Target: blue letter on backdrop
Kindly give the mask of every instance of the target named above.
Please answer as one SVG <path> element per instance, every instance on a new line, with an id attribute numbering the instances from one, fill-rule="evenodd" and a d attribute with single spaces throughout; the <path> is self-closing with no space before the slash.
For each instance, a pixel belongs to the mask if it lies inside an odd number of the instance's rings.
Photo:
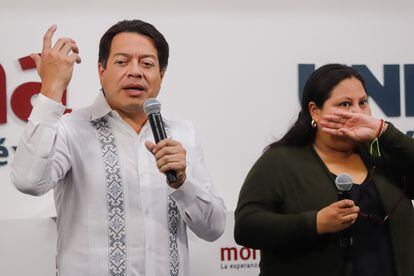
<path id="1" fill-rule="evenodd" d="M 400 84 L 399 65 L 384 65 L 384 81 L 382 86 L 366 65 L 353 65 L 352 67 L 361 74 L 364 79 L 368 95 L 375 101 L 387 117 L 397 117 L 401 115 L 400 100 Z M 405 74 L 406 89 L 407 93 L 406 98 L 406 104 L 407 116 L 414 116 L 414 78 L 410 78 L 410 76 L 414 76 L 414 65 L 405 66 L 406 73 Z M 299 64 L 299 99 L 302 100 L 303 89 L 307 79 L 315 69 L 315 64 Z"/>
<path id="2" fill-rule="evenodd" d="M 405 93 L 405 99 L 406 115 L 407 117 L 414 116 L 414 64 L 406 64 L 407 65 L 404 65 Z"/>
<path id="3" fill-rule="evenodd" d="M 399 69 L 399 65 L 384 65 L 384 85 L 381 85 L 379 81 L 375 77 L 367 67 L 366 65 L 353 65 L 352 67 L 361 74 L 364 79 L 366 83 L 366 87 L 368 95 L 375 101 L 382 110 L 387 117 L 397 117 L 401 115 L 400 106 L 400 86 Z"/>

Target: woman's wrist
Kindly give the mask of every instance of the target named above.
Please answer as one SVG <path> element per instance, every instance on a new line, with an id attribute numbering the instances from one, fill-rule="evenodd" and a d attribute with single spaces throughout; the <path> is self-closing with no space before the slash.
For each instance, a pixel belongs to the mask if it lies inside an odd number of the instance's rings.
<path id="1" fill-rule="evenodd" d="M 377 139 L 381 137 L 382 135 L 386 130 L 388 126 L 388 122 L 387 122 L 382 119 L 380 119 L 380 125 L 378 129 L 376 139 L 377 137 Z"/>

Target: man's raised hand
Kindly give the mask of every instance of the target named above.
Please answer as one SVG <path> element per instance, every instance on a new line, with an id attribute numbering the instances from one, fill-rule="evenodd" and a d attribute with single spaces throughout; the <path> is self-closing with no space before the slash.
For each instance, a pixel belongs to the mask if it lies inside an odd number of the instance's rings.
<path id="1" fill-rule="evenodd" d="M 45 34 L 43 40 L 43 48 L 41 54 L 30 54 L 31 58 L 35 61 L 36 67 L 42 83 L 41 93 L 53 100 L 60 103 L 64 92 L 72 78 L 74 63 L 80 63 L 81 59 L 79 55 L 79 49 L 74 40 L 70 38 L 59 38 L 52 48 L 52 38 L 57 28 L 56 25 L 52 25 Z"/>

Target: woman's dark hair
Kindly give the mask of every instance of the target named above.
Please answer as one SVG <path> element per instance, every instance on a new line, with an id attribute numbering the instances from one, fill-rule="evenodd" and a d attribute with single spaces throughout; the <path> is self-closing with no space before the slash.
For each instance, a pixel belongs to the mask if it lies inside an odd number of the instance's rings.
<path id="1" fill-rule="evenodd" d="M 118 34 L 123 32 L 136 33 L 150 37 L 154 42 L 157 52 L 160 66 L 160 70 L 165 70 L 168 64 L 169 52 L 169 46 L 163 35 L 152 25 L 143 21 L 139 20 L 125 20 L 117 23 L 108 29 L 102 37 L 99 44 L 99 53 L 98 62 L 106 69 L 107 62 L 111 48 L 111 44 L 114 36 Z"/>
<path id="2" fill-rule="evenodd" d="M 283 137 L 279 140 L 271 144 L 268 148 L 283 146 L 301 146 L 309 144 L 315 140 L 316 128 L 312 128 L 311 123 L 312 118 L 311 117 L 308 106 L 310 102 L 314 102 L 321 109 L 326 100 L 330 98 L 332 90 L 343 80 L 354 77 L 360 81 L 365 89 L 365 82 L 360 74 L 350 67 L 342 64 L 327 64 L 314 71 L 308 79 L 304 87 L 301 105 L 301 111 L 299 112 L 298 119 Z"/>

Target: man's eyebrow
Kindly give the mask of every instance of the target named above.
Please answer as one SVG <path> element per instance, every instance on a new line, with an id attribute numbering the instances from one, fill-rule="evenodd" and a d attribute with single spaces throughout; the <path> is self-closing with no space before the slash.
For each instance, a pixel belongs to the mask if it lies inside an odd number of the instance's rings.
<path id="1" fill-rule="evenodd" d="M 150 54 L 147 54 L 139 56 L 142 58 L 147 58 L 148 57 L 156 59 L 158 57 L 156 55 Z"/>
<path id="2" fill-rule="evenodd" d="M 132 55 L 126 53 L 120 52 L 118 53 L 116 53 L 112 56 L 123 56 L 129 58 L 133 57 L 132 56 Z M 143 54 L 145 55 L 141 55 L 140 58 L 146 58 L 148 57 L 156 59 L 157 58 L 156 55 L 150 54 Z"/>
<path id="3" fill-rule="evenodd" d="M 131 55 L 126 53 L 118 52 L 120 53 L 116 53 L 112 56 L 123 56 L 129 58 L 131 58 Z"/>

